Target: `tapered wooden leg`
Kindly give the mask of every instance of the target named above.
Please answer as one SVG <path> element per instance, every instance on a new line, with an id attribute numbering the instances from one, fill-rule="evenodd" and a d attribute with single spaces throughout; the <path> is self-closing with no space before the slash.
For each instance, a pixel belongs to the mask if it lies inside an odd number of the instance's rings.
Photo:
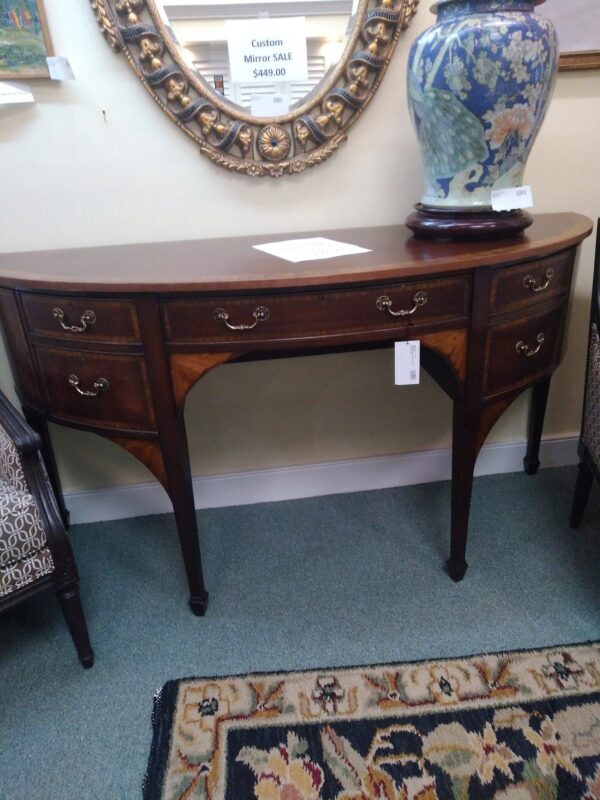
<path id="1" fill-rule="evenodd" d="M 190 594 L 189 603 L 192 612 L 197 616 L 204 616 L 208 603 L 208 595 L 204 583 L 196 517 L 192 488 L 190 480 L 189 488 L 183 485 L 176 491 L 170 493 L 171 500 L 173 505 L 179 540 L 185 567 Z"/>
<path id="2" fill-rule="evenodd" d="M 163 442 L 163 458 L 165 465 L 167 480 L 167 490 L 173 506 L 178 535 L 190 593 L 189 604 L 195 616 L 204 616 L 208 602 L 208 595 L 204 583 L 197 522 L 187 444 L 183 421 L 179 420 L 178 435 Z"/>
<path id="3" fill-rule="evenodd" d="M 474 469 L 478 451 L 478 427 L 476 420 L 470 419 L 463 402 L 455 402 L 453 420 L 452 480 L 451 535 L 450 557 L 447 562 L 448 573 L 455 582 L 462 580 L 467 569 L 466 552 L 467 536 Z"/>
<path id="4" fill-rule="evenodd" d="M 535 384 L 532 388 L 531 401 L 529 417 L 529 427 L 527 451 L 524 460 L 524 467 L 527 474 L 532 475 L 536 473 L 540 465 L 539 456 L 539 452 L 550 384 L 550 376 Z"/>
<path id="5" fill-rule="evenodd" d="M 110 436 L 111 441 L 124 448 L 148 467 L 166 490 L 172 503 L 180 546 L 182 553 L 190 594 L 190 606 L 195 615 L 203 616 L 207 607 L 208 595 L 204 585 L 198 535 L 198 530 L 186 436 L 183 419 L 174 416 L 162 422 L 166 431 L 159 440 L 138 440 L 129 438 Z"/>
<path id="6" fill-rule="evenodd" d="M 56 593 L 64 614 L 66 622 L 76 648 L 81 665 L 87 669 L 94 665 L 94 656 L 89 637 L 87 626 L 80 599 L 78 585 L 72 585 L 59 589 Z"/>
<path id="7" fill-rule="evenodd" d="M 159 443 L 162 456 L 162 480 L 172 502 L 190 595 L 189 604 L 195 616 L 203 616 L 207 608 L 208 596 L 204 583 L 187 440 L 183 416 L 184 393 L 176 399 L 169 361 L 162 332 L 163 322 L 156 299 L 150 295 L 138 301 L 138 311 L 140 327 L 145 348 L 154 354 L 149 380 L 153 397 Z M 213 365 L 209 358 L 208 368 Z"/>
<path id="8" fill-rule="evenodd" d="M 573 499 L 570 520 L 571 527 L 576 528 L 580 526 L 590 493 L 594 477 L 592 471 L 586 462 L 582 459 L 579 464 L 578 473 Z"/>

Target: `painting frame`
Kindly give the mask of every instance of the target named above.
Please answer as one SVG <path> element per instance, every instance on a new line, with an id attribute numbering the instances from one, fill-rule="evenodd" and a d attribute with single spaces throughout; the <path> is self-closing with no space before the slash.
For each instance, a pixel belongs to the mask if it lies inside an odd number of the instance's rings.
<path id="1" fill-rule="evenodd" d="M 595 51 L 587 51 L 560 53 L 559 62 L 559 68 L 561 71 L 576 70 L 582 70 L 600 68 L 600 50 Z"/>
<path id="2" fill-rule="evenodd" d="M 54 54 L 47 18 L 42 0 L 0 0 L 0 81 L 46 79 L 50 77 L 46 58 Z M 3 65 L 1 48 L 3 35 L 6 41 L 21 41 L 19 46 L 24 55 L 21 65 L 17 59 L 9 68 Z M 10 26 L 7 20 L 8 16 L 12 11 L 14 24 Z M 24 9 L 30 19 L 24 18 L 22 14 L 17 13 L 20 9 Z M 32 66 L 32 57 L 38 60 L 36 64 Z"/>
<path id="3" fill-rule="evenodd" d="M 539 10 L 541 15 L 551 20 L 557 31 L 560 43 L 565 38 L 568 44 L 561 46 L 559 57 L 559 67 L 561 71 L 583 70 L 600 68 L 600 17 L 594 16 L 592 8 L 598 0 L 569 0 L 568 8 L 564 4 L 564 0 L 537 0 L 542 4 Z"/>

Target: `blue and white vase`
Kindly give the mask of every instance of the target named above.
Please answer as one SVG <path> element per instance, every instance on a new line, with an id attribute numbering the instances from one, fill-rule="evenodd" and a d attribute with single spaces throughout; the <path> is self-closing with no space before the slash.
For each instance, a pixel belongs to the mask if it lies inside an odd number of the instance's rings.
<path id="1" fill-rule="evenodd" d="M 432 8 L 438 21 L 414 42 L 409 58 L 408 89 L 410 110 L 417 131 L 424 162 L 426 188 L 421 202 L 425 208 L 462 212 L 491 210 L 491 190 L 521 186 L 526 161 L 545 115 L 554 84 L 558 60 L 558 41 L 551 22 L 534 12 L 534 6 L 545 0 L 439 0 Z"/>

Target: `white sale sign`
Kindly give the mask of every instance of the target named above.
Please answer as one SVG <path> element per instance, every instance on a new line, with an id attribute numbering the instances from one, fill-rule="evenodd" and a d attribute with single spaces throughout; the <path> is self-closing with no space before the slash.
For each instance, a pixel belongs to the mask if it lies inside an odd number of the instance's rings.
<path id="1" fill-rule="evenodd" d="M 305 81 L 308 77 L 305 17 L 275 19 L 265 18 L 227 21 L 227 35 L 231 81 L 235 83 L 265 83 L 291 81 Z"/>

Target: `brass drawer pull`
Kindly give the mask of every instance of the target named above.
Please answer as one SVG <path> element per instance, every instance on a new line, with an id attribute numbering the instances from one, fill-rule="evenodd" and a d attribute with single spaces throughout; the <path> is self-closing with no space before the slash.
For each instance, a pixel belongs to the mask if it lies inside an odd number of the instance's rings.
<path id="1" fill-rule="evenodd" d="M 536 337 L 537 345 L 536 349 L 530 349 L 528 345 L 523 342 L 522 340 L 518 341 L 515 348 L 517 353 L 529 358 L 536 355 L 540 350 L 545 340 L 544 334 L 540 332 Z"/>
<path id="2" fill-rule="evenodd" d="M 428 299 L 427 293 L 421 290 L 416 292 L 413 298 L 413 307 L 409 309 L 401 309 L 397 311 L 393 311 L 391 307 L 393 302 L 386 294 L 377 298 L 376 303 L 378 310 L 382 311 L 386 311 L 391 315 L 395 317 L 412 315 L 416 312 L 418 308 L 426 304 Z"/>
<path id="3" fill-rule="evenodd" d="M 93 386 L 95 390 L 85 390 L 80 388 L 80 381 L 77 375 L 71 373 L 68 378 L 69 385 L 74 388 L 79 395 L 86 397 L 95 397 L 107 391 L 109 387 L 109 383 L 107 379 L 101 377 L 94 381 Z"/>
<path id="4" fill-rule="evenodd" d="M 238 331 L 243 330 L 252 330 L 259 322 L 263 322 L 269 319 L 270 315 L 269 309 L 263 306 L 258 306 L 252 314 L 254 321 L 253 323 L 245 324 L 233 324 L 229 322 L 229 314 L 224 308 L 217 308 L 213 313 L 214 319 L 219 322 L 224 322 L 229 329 Z"/>
<path id="5" fill-rule="evenodd" d="M 536 280 L 532 274 L 527 274 L 523 280 L 523 286 L 533 292 L 537 293 L 545 291 L 549 286 L 555 274 L 553 268 L 549 267 L 545 273 L 545 281 L 542 285 L 537 285 Z"/>
<path id="6" fill-rule="evenodd" d="M 57 319 L 62 329 L 76 333 L 81 333 L 86 331 L 89 326 L 93 325 L 96 321 L 96 316 L 94 312 L 86 309 L 80 318 L 80 325 L 70 325 L 65 322 L 65 313 L 63 309 L 59 307 L 55 307 L 52 313 L 55 319 Z"/>

